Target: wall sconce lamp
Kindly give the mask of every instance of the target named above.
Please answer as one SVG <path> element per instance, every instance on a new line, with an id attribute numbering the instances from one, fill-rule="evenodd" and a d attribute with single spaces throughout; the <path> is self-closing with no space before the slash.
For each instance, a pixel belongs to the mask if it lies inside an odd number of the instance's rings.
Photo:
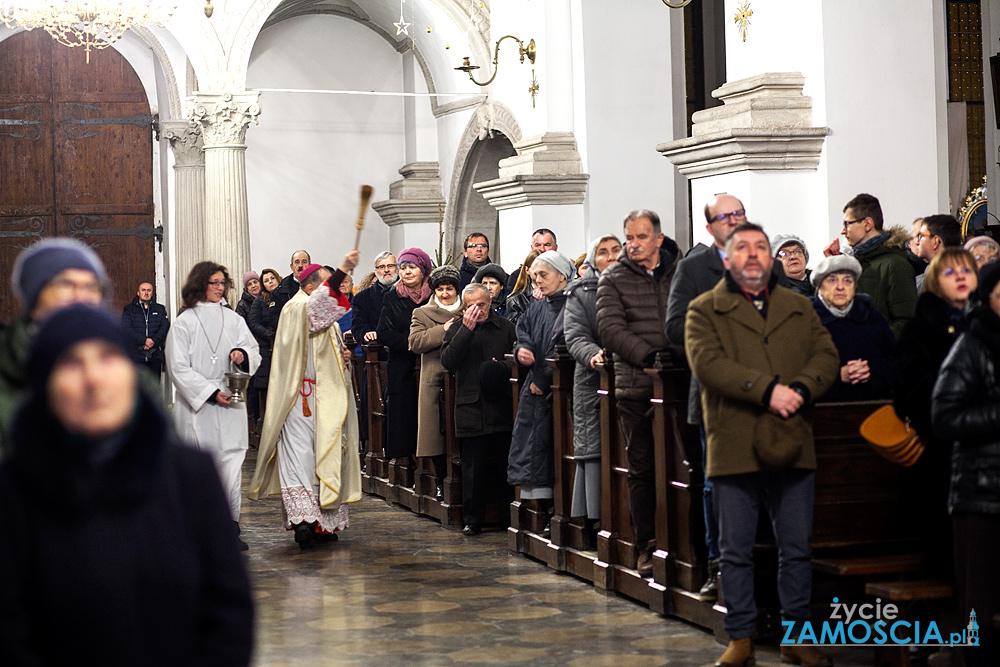
<path id="1" fill-rule="evenodd" d="M 692 0 L 684 0 L 679 3 L 672 3 L 667 0 L 662 0 L 664 4 L 671 8 L 683 8 L 690 4 Z"/>
<path id="2" fill-rule="evenodd" d="M 493 82 L 497 75 L 498 67 L 498 58 L 499 46 L 504 40 L 510 38 L 517 42 L 519 50 L 520 61 L 523 65 L 526 55 L 531 64 L 535 64 L 536 54 L 536 47 L 534 39 L 530 39 L 526 47 L 521 40 L 512 35 L 505 35 L 496 42 L 494 52 L 493 65 L 494 73 L 487 81 L 483 82 L 476 81 L 473 76 L 472 71 L 479 69 L 479 66 L 472 65 L 468 56 L 464 57 L 462 66 L 454 68 L 456 70 L 466 72 L 472 82 L 479 86 L 486 86 Z"/>

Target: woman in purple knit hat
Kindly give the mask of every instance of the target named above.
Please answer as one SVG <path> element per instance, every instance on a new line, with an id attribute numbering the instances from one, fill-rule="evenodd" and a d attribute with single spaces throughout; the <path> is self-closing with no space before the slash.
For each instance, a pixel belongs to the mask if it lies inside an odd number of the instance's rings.
<path id="1" fill-rule="evenodd" d="M 413 310 L 429 302 L 431 294 L 428 278 L 432 269 L 430 257 L 420 248 L 408 248 L 399 253 L 397 260 L 400 279 L 385 295 L 377 329 L 377 340 L 388 349 L 386 402 L 387 426 L 385 453 L 386 458 L 409 459 L 415 455 L 418 426 L 418 380 L 415 370 L 417 355 L 410 351 L 408 341 Z"/>

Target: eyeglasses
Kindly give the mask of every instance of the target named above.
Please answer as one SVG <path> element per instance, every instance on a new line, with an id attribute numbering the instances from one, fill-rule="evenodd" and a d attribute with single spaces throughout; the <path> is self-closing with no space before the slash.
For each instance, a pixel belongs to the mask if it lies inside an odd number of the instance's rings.
<path id="1" fill-rule="evenodd" d="M 488 249 L 489 245 L 485 243 L 473 243 L 475 244 L 470 244 L 465 247 L 468 249 Z"/>
<path id="2" fill-rule="evenodd" d="M 223 286 L 227 285 L 225 280 L 217 281 L 219 280 L 215 281 L 210 281 L 209 280 L 208 285 L 215 286 Z"/>
<path id="3" fill-rule="evenodd" d="M 739 219 L 745 219 L 745 209 L 740 209 L 727 213 L 722 213 L 717 215 L 712 218 L 712 223 L 725 222 L 728 218 Z"/>
<path id="4" fill-rule="evenodd" d="M 63 278 L 57 278 L 50 281 L 46 286 L 63 292 L 67 292 L 71 291 L 94 294 L 102 294 L 103 288 L 99 282 L 78 282 Z"/>
<path id="5" fill-rule="evenodd" d="M 843 221 L 843 227 L 845 230 L 851 225 L 857 223 L 863 222 L 865 219 L 858 219 L 856 220 L 847 220 Z"/>
<path id="6" fill-rule="evenodd" d="M 397 269 L 398 265 L 394 263 L 389 264 L 383 264 L 375 266 L 376 270 L 384 271 L 392 269 Z"/>
<path id="7" fill-rule="evenodd" d="M 970 267 L 966 266 L 959 267 L 949 267 L 943 270 L 943 276 L 951 277 L 959 274 L 964 275 L 970 275 L 974 272 Z"/>
<path id="8" fill-rule="evenodd" d="M 780 250 L 777 254 L 778 259 L 783 259 L 791 257 L 797 257 L 804 258 L 804 251 L 799 248 L 795 248 L 790 250 Z"/>

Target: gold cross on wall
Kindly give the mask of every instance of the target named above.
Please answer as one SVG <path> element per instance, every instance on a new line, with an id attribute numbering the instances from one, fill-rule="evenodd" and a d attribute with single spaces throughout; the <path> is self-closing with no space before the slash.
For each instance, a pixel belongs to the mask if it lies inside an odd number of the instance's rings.
<path id="1" fill-rule="evenodd" d="M 745 43 L 747 35 L 747 28 L 750 22 L 749 20 L 753 13 L 748 0 L 743 0 L 743 1 L 738 8 L 734 18 L 735 23 L 742 34 L 742 39 Z"/>
<path id="2" fill-rule="evenodd" d="M 532 80 L 531 85 L 528 89 L 532 99 L 532 107 L 535 108 L 536 96 L 539 90 L 539 84 L 535 74 L 534 70 L 532 70 Z"/>

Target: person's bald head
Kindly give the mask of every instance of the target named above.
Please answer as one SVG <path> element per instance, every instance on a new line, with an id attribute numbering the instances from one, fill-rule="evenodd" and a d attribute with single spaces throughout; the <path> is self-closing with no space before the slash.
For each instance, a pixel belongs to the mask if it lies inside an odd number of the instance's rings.
<path id="1" fill-rule="evenodd" d="M 746 214 L 744 205 L 738 198 L 726 193 L 715 194 L 706 204 L 704 211 L 707 223 L 706 229 L 713 236 L 715 247 L 724 248 L 726 240 L 736 226 L 746 221 Z"/>

